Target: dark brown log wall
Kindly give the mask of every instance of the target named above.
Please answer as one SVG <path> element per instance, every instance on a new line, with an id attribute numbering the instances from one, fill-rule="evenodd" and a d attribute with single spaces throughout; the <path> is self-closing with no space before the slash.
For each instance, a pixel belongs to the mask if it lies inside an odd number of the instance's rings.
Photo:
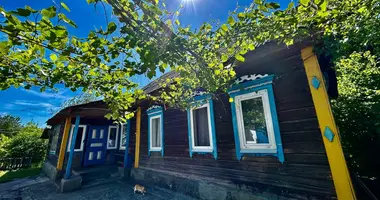
<path id="1" fill-rule="evenodd" d="M 246 156 L 239 162 L 236 157 L 234 137 L 230 105 L 228 101 L 228 95 L 224 94 L 214 101 L 214 110 L 218 156 L 217 161 L 210 155 L 201 155 L 195 154 L 191 159 L 189 153 L 187 116 L 185 111 L 169 108 L 164 113 L 164 142 L 165 154 L 163 158 L 159 153 L 154 153 L 148 158 L 148 144 L 147 125 L 148 120 L 146 110 L 148 106 L 144 106 L 142 112 L 140 162 L 140 167 L 146 169 L 201 177 L 203 179 L 217 180 L 234 184 L 243 185 L 251 188 L 253 192 L 261 192 L 271 190 L 281 193 L 292 193 L 307 196 L 312 193 L 322 199 L 330 198 L 335 196 L 335 191 L 313 103 L 300 53 L 300 47 L 296 45 L 290 48 L 274 44 L 270 44 L 260 48 L 246 56 L 246 62 L 236 68 L 237 77 L 248 74 L 274 74 L 275 78 L 273 84 L 276 106 L 285 156 L 285 163 L 281 164 L 276 157 L 266 156 Z M 135 121 L 133 120 L 131 126 L 131 135 L 130 146 L 134 155 L 135 139 Z"/>

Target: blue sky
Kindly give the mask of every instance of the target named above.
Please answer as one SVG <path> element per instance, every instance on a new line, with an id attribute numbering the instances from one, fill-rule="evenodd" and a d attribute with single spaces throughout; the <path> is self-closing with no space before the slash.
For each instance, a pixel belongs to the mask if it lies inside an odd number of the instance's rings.
<path id="1" fill-rule="evenodd" d="M 11 88 L 4 91 L 0 91 L 0 115 L 10 114 L 21 117 L 23 123 L 31 121 L 37 122 L 41 126 L 45 125 L 46 120 L 50 118 L 62 102 L 80 93 L 78 92 L 73 92 L 62 87 L 59 87 L 59 91 L 55 92 L 49 91 L 40 93 L 38 88 L 33 88 L 30 90 Z M 233 0 L 167 0 L 165 2 L 169 10 L 175 10 L 183 2 L 184 6 L 182 10 L 179 19 L 182 26 L 191 25 L 192 28 L 198 28 L 204 21 L 211 22 L 214 20 L 226 21 L 228 16 L 228 12 L 234 10 L 237 4 L 244 7 L 250 4 L 253 0 L 241 0 L 239 1 Z M 106 20 L 104 10 L 100 5 L 95 8 L 87 4 L 85 0 L 62 0 L 72 11 L 65 14 L 76 23 L 79 28 L 69 28 L 70 33 L 78 37 L 86 37 L 89 31 L 101 27 L 106 28 Z M 35 9 L 41 9 L 55 4 L 53 0 L 1 0 L 0 5 L 7 10 L 13 10 L 28 5 Z M 133 81 L 138 82 L 142 87 L 150 81 L 147 77 L 141 76 L 133 77 Z M 111 7 L 107 6 L 106 11 L 110 20 L 117 21 L 116 17 L 111 15 L 112 11 Z M 277 0 L 281 5 L 285 9 L 289 0 Z M 59 0 L 54 1 L 59 4 Z"/>

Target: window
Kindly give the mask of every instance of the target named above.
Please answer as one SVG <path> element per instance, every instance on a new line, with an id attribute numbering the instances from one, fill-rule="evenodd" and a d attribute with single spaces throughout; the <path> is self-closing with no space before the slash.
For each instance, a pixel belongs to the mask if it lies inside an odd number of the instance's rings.
<path id="1" fill-rule="evenodd" d="M 254 79 L 234 86 L 229 90 L 230 97 L 234 99 L 231 103 L 233 121 L 235 138 L 236 152 L 237 157 L 240 161 L 243 155 L 273 155 L 279 158 L 280 162 L 284 162 L 284 158 L 279 129 L 272 86 L 273 76 L 269 76 L 254 76 Z M 248 80 L 246 78 L 242 80 Z"/>
<path id="2" fill-rule="evenodd" d="M 164 142 L 163 133 L 163 111 L 162 107 L 158 106 L 153 106 L 147 110 L 148 116 L 148 132 L 149 138 L 148 142 L 149 150 L 148 154 L 150 155 L 151 152 L 161 152 L 162 157 L 164 155 L 163 140 Z"/>
<path id="3" fill-rule="evenodd" d="M 56 151 L 58 143 L 58 139 L 60 132 L 61 125 L 57 125 L 53 127 L 53 129 L 51 137 L 51 141 L 49 153 L 51 155 L 55 155 L 56 153 Z"/>
<path id="4" fill-rule="evenodd" d="M 129 141 L 130 129 L 130 120 L 127 120 L 127 123 L 121 125 L 120 143 L 120 145 L 119 149 L 121 150 L 125 150 L 126 149 L 126 145 Z"/>
<path id="5" fill-rule="evenodd" d="M 107 145 L 107 149 L 115 149 L 117 148 L 118 136 L 118 126 L 109 126 L 108 134 Z"/>
<path id="6" fill-rule="evenodd" d="M 83 151 L 85 135 L 86 133 L 86 125 L 79 125 L 78 130 L 78 131 L 75 143 L 74 150 L 75 151 Z M 71 127 L 71 129 L 69 137 L 69 142 L 67 148 L 67 152 L 70 152 L 70 150 L 72 139 L 72 135 L 74 131 L 75 126 L 74 123 Z"/>
<path id="7" fill-rule="evenodd" d="M 217 153 L 216 146 L 214 122 L 213 109 L 213 103 L 210 95 L 203 95 L 195 97 L 196 100 L 192 103 L 192 107 L 188 109 L 188 118 L 189 124 L 188 122 L 189 138 L 189 149 L 190 157 L 192 157 L 193 153 L 209 153 L 213 154 L 215 159 L 217 159 Z"/>

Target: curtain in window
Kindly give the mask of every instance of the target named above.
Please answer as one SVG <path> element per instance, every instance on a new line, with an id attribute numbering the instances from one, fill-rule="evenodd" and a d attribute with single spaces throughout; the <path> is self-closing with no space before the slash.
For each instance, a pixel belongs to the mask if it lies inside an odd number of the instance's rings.
<path id="1" fill-rule="evenodd" d="M 153 119 L 152 120 L 152 147 L 161 147 L 161 140 L 160 136 L 161 138 L 160 131 L 161 131 L 160 128 L 160 118 L 155 118 Z"/>
<path id="2" fill-rule="evenodd" d="M 195 110 L 193 110 L 193 122 L 194 138 L 194 142 L 195 146 L 210 146 L 209 130 L 208 121 L 208 114 L 207 107 L 203 107 Z"/>

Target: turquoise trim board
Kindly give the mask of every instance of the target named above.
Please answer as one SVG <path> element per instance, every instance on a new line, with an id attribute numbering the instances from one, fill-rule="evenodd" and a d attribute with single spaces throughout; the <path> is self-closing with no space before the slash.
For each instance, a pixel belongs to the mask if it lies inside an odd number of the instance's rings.
<path id="1" fill-rule="evenodd" d="M 124 168 L 130 167 L 128 166 L 129 154 L 128 155 L 129 148 L 130 132 L 131 123 L 130 122 L 130 118 L 129 120 L 128 118 L 127 123 L 126 133 L 123 133 L 123 130 L 121 130 L 121 134 L 126 134 L 126 136 L 125 140 L 126 140 L 124 156 Z M 122 138 L 121 136 L 120 138 Z M 121 140 L 120 142 L 122 142 Z"/>
<path id="2" fill-rule="evenodd" d="M 208 153 L 212 154 L 215 160 L 216 160 L 218 156 L 216 139 L 215 126 L 214 113 L 212 96 L 208 94 L 205 95 L 202 95 L 193 97 L 191 104 L 190 102 L 190 107 L 196 107 L 200 105 L 208 104 L 209 122 L 211 131 L 211 135 L 210 142 L 211 149 L 206 149 L 193 147 L 192 129 L 191 116 L 192 109 L 190 108 L 187 109 L 188 127 L 189 149 L 189 154 L 191 158 L 195 153 L 200 154 L 208 154 Z"/>
<path id="3" fill-rule="evenodd" d="M 64 179 L 69 179 L 71 175 L 71 170 L 72 162 L 74 154 L 75 143 L 79 127 L 80 117 L 79 115 L 77 116 L 76 117 L 74 130 L 73 132 L 71 141 L 72 141 L 70 145 L 70 151 L 69 155 L 68 162 L 66 169 L 66 173 L 65 174 Z M 84 136 L 85 135 L 81 136 L 84 137 Z M 84 132 L 83 134 L 85 134 Z"/>
<path id="4" fill-rule="evenodd" d="M 163 126 L 164 126 L 163 120 L 164 120 L 163 112 L 163 108 L 160 106 L 152 106 L 147 110 L 148 118 L 148 156 L 150 156 L 151 152 L 161 152 L 161 155 L 164 156 L 164 130 Z M 150 122 L 152 118 L 156 118 L 157 116 L 160 117 L 160 125 L 161 143 L 161 148 L 159 149 L 152 149 L 150 145 L 151 145 L 151 140 L 150 142 L 151 135 Z"/>
<path id="5" fill-rule="evenodd" d="M 231 103 L 232 118 L 234 135 L 236 150 L 236 155 L 238 160 L 241 160 L 243 156 L 276 156 L 282 164 L 285 161 L 283 149 L 278 121 L 274 95 L 272 86 L 272 82 L 274 77 L 273 75 L 269 75 L 255 80 L 250 80 L 240 84 L 233 85 L 228 91 L 230 97 L 234 99 Z M 266 90 L 268 95 L 268 102 L 271 115 L 271 118 L 274 136 L 274 141 L 276 145 L 275 153 L 267 150 L 268 149 L 241 149 L 239 134 L 239 124 L 235 102 L 236 102 L 236 97 L 247 94 L 261 91 L 262 90 Z"/>

